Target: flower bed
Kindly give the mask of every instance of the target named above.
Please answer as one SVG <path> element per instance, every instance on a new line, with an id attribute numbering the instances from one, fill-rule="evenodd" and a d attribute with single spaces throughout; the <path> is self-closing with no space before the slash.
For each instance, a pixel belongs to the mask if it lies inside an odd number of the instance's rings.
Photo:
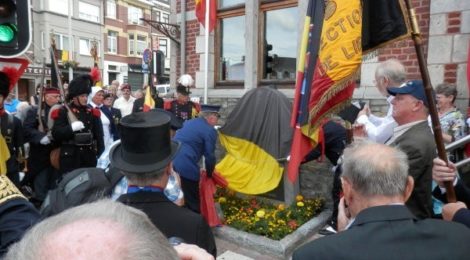
<path id="1" fill-rule="evenodd" d="M 289 206 L 282 204 L 274 205 L 267 202 L 256 197 L 242 198 L 235 196 L 235 193 L 220 189 L 217 191 L 216 200 L 220 205 L 224 215 L 224 224 L 243 231 L 250 233 L 267 237 L 271 239 L 278 240 L 293 232 L 300 226 L 320 213 L 324 205 L 324 198 L 305 199 L 300 194 L 296 198 L 296 202 Z"/>

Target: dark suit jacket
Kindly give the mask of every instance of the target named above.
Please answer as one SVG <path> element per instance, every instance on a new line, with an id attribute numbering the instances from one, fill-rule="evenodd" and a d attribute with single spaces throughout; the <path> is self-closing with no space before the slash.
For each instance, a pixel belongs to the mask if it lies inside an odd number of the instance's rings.
<path id="1" fill-rule="evenodd" d="M 209 253 L 216 257 L 216 247 L 214 237 L 210 228 L 201 215 L 195 213 L 185 208 L 179 207 L 165 197 L 163 193 L 155 192 L 136 192 L 138 193 L 124 194 L 117 200 L 125 204 L 141 210 L 146 213 L 153 223 L 167 238 L 174 237 L 179 237 L 183 239 L 185 243 L 195 244 L 204 249 Z"/>
<path id="2" fill-rule="evenodd" d="M 423 259 L 467 259 L 470 254 L 470 247 L 465 243 L 470 237 L 470 230 L 460 224 L 433 219 L 417 220 L 406 207 L 399 205 L 389 205 L 366 208 L 356 216 L 355 220 L 348 230 L 312 241 L 301 247 L 294 252 L 293 259 L 323 259 L 397 259 L 402 260 L 411 259 L 416 260 Z"/>
<path id="3" fill-rule="evenodd" d="M 419 218 L 427 218 L 432 217 L 433 213 L 432 206 L 432 199 L 431 195 L 432 191 L 432 165 L 433 160 L 436 156 L 436 147 L 433 135 L 426 120 L 412 127 L 402 135 L 397 138 L 391 145 L 399 148 L 408 155 L 409 166 L 409 175 L 413 177 L 415 186 L 409 199 L 406 204 L 413 214 Z"/>

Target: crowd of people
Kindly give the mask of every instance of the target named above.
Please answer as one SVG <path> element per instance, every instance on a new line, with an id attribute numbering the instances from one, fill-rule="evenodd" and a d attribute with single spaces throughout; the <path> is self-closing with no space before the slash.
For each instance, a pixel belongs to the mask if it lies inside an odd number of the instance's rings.
<path id="1" fill-rule="evenodd" d="M 220 116 L 218 106 L 200 105 L 188 99 L 195 81 L 189 75 L 182 75 L 178 81 L 176 97 L 166 102 L 156 94 L 152 96 L 156 108 L 143 113 L 148 85 L 132 94 L 133 86 L 115 81 L 108 87 L 99 87 L 90 75 L 80 75 L 69 82 L 65 96 L 55 86 L 40 86 L 36 95 L 23 107 L 11 95 L 12 81 L 0 71 L 0 120 L 1 127 L 0 150 L 0 182 L 3 196 L 0 200 L 0 254 L 12 259 L 96 258 L 106 254 L 135 259 L 172 259 L 190 256 L 212 259 L 218 254 L 212 230 L 200 213 L 199 185 L 201 169 L 211 178 L 216 164 L 215 150 L 217 138 L 216 125 Z M 376 70 L 375 81 L 378 91 L 387 98 L 389 106 L 384 117 L 374 115 L 368 105 L 357 107 L 357 114 L 352 120 L 352 138 L 348 137 L 347 127 L 341 119 L 326 120 L 323 126 L 325 143 L 307 156 L 306 160 L 317 158 L 324 152 L 336 168 L 332 193 L 335 204 L 330 224 L 333 235 L 317 239 L 302 246 L 294 252 L 293 259 L 357 258 L 464 259 L 470 252 L 461 242 L 470 237 L 470 211 L 466 208 L 470 202 L 470 190 L 460 178 L 453 162 L 463 157 L 460 152 L 449 152 L 449 164 L 438 158 L 429 113 L 430 105 L 421 80 L 407 80 L 405 68 L 397 59 L 381 62 Z M 38 210 L 48 195 L 69 172 L 86 167 L 99 167 L 119 174 L 119 180 L 105 200 L 69 209 L 43 220 Z M 439 84 L 434 91 L 444 142 L 448 144 L 466 136 L 465 116 L 454 105 L 457 94 L 456 85 Z M 459 202 L 447 203 L 445 183 L 453 184 Z M 130 243 L 121 243 L 126 238 Z"/>

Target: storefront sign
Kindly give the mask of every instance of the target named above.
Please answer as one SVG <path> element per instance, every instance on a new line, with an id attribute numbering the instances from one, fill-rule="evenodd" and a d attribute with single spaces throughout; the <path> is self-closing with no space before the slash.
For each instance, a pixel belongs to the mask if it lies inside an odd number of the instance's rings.
<path id="1" fill-rule="evenodd" d="M 28 67 L 25 71 L 26 74 L 29 74 L 42 75 L 43 71 L 43 68 L 41 67 Z M 50 68 L 46 68 L 45 70 L 45 74 L 49 76 L 51 75 L 51 70 Z"/>

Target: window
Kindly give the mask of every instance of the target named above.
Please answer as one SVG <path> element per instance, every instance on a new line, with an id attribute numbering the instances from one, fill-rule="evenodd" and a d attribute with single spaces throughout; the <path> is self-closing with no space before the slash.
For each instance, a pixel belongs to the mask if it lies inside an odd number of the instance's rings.
<path id="1" fill-rule="evenodd" d="M 147 42 L 147 37 L 139 35 L 137 35 L 137 44 L 136 51 L 139 56 L 143 54 L 144 50 L 148 47 Z"/>
<path id="2" fill-rule="evenodd" d="M 128 9 L 128 23 L 131 24 L 137 24 L 142 25 L 143 23 L 143 21 L 139 19 L 142 18 L 143 18 L 143 13 L 142 9 L 133 6 L 129 6 Z"/>
<path id="3" fill-rule="evenodd" d="M 68 37 L 64 35 L 60 34 L 54 34 L 55 44 L 56 42 L 56 48 L 59 50 L 70 50 L 69 41 Z"/>
<path id="4" fill-rule="evenodd" d="M 129 34 L 129 55 L 134 55 L 134 51 L 135 52 L 134 50 L 135 48 L 134 44 L 135 46 L 134 36 L 133 34 Z"/>
<path id="5" fill-rule="evenodd" d="M 116 1 L 114 0 L 107 0 L 106 5 L 106 16 L 110 18 L 116 19 Z"/>
<path id="6" fill-rule="evenodd" d="M 168 40 L 166 39 L 160 38 L 159 41 L 159 50 L 163 52 L 166 58 L 167 57 L 168 57 L 167 49 L 168 45 Z"/>
<path id="7" fill-rule="evenodd" d="M 95 22 L 100 22 L 100 17 L 99 12 L 100 14 L 100 9 L 98 6 L 90 4 L 83 2 L 79 2 L 79 18 L 85 20 Z"/>
<path id="8" fill-rule="evenodd" d="M 244 74 L 245 38 L 244 34 L 245 30 L 245 16 L 236 16 L 223 19 L 220 24 L 220 34 L 221 38 L 220 51 L 220 55 L 218 67 L 218 80 L 226 81 L 227 80 L 244 80 Z"/>
<path id="9" fill-rule="evenodd" d="M 107 52 L 109 53 L 116 54 L 117 52 L 117 46 L 118 32 L 112 31 L 108 31 L 107 44 Z"/>
<path id="10" fill-rule="evenodd" d="M 238 5 L 241 5 L 245 3 L 245 1 L 243 0 L 220 0 L 219 3 L 219 8 L 223 8 L 230 7 Z"/>
<path id="11" fill-rule="evenodd" d="M 264 43 L 260 50 L 261 54 L 261 58 L 263 62 L 262 67 L 262 79 L 277 80 L 295 80 L 296 72 L 296 64 L 298 31 L 298 27 L 296 17 L 298 17 L 298 7 L 291 7 L 274 10 L 269 10 L 264 12 Z"/>
<path id="12" fill-rule="evenodd" d="M 162 16 L 162 22 L 165 23 L 169 23 L 169 14 L 167 13 L 163 13 Z"/>
<path id="13" fill-rule="evenodd" d="M 93 45 L 92 46 L 93 41 L 89 39 L 85 39 L 81 38 L 79 42 L 79 51 L 80 55 L 82 55 L 91 56 L 91 55 L 90 51 Z M 97 47 L 98 57 L 99 55 L 99 46 L 97 46 Z"/>
<path id="14" fill-rule="evenodd" d="M 158 22 L 160 22 L 161 12 L 159 11 L 154 11 L 153 15 L 153 19 Z"/>
<path id="15" fill-rule="evenodd" d="M 68 2 L 70 1 L 58 0 L 49 0 L 49 9 L 50 11 L 66 15 L 68 15 Z"/>

